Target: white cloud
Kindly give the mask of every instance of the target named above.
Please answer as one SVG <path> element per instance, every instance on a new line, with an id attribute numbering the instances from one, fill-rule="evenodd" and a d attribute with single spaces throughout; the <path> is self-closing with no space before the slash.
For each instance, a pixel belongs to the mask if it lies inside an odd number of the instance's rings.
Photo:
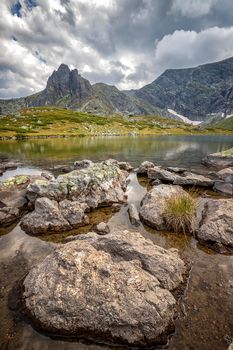
<path id="1" fill-rule="evenodd" d="M 210 11 L 212 7 L 217 1 L 218 0 L 174 0 L 171 9 L 171 13 L 178 14 L 188 17 L 192 18 L 199 17 L 205 15 L 207 15 Z"/>
<path id="2" fill-rule="evenodd" d="M 185 68 L 220 60 L 233 56 L 233 26 L 228 28 L 221 28 L 215 27 L 200 31 L 201 32 L 179 30 L 169 35 L 164 36 L 163 39 L 156 43 L 155 56 L 154 57 L 157 75 L 162 73 L 166 68 Z"/>

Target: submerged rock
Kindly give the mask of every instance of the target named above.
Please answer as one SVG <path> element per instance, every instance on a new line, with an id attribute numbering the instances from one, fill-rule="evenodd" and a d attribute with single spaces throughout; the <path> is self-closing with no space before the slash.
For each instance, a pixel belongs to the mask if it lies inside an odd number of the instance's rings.
<path id="1" fill-rule="evenodd" d="M 22 216 L 22 214 L 24 210 L 27 206 L 27 202 L 28 202 L 25 196 L 25 190 L 20 190 L 22 191 L 0 191 L 0 226 L 7 226 L 13 223 Z"/>
<path id="2" fill-rule="evenodd" d="M 38 198 L 35 203 L 35 207 L 34 211 L 29 213 L 23 217 L 20 225 L 25 232 L 32 234 L 41 234 L 50 231 L 63 231 L 78 227 L 84 225 L 88 223 L 88 218 L 85 214 L 85 210 L 87 209 L 87 205 L 83 203 L 81 205 L 78 201 L 73 202 L 66 200 L 62 201 L 58 204 L 55 200 L 51 200 L 48 198 Z"/>
<path id="3" fill-rule="evenodd" d="M 176 315 L 176 301 L 171 291 L 178 287 L 183 281 L 183 276 L 186 270 L 184 262 L 180 259 L 176 249 L 166 250 L 155 245 L 136 232 L 123 231 L 105 236 L 99 236 L 94 233 L 78 236 L 72 241 L 45 258 L 43 262 L 31 270 L 24 281 L 24 290 L 23 297 L 25 305 L 30 315 L 43 330 L 56 334 L 74 337 L 83 337 L 110 344 L 119 344 L 133 346 L 151 346 L 158 342 L 165 341 L 167 333 L 173 329 L 173 320 Z"/>
<path id="4" fill-rule="evenodd" d="M 181 188 L 183 187 L 178 186 L 161 184 L 156 186 L 152 188 L 152 190 L 147 193 L 142 200 L 141 206 L 139 214 L 144 223 L 153 228 L 157 230 L 169 230 L 169 226 L 166 221 L 165 217 L 166 205 L 166 201 L 170 198 L 175 195 L 182 196 L 188 196 L 190 195 Z"/>
<path id="5" fill-rule="evenodd" d="M 140 226 L 140 219 L 138 211 L 136 205 L 132 203 L 130 203 L 128 207 L 129 218 L 132 225 L 136 226 Z"/>
<path id="6" fill-rule="evenodd" d="M 197 238 L 202 242 L 215 246 L 217 249 L 223 247 L 229 248 L 233 251 L 233 199 L 210 199 L 205 202 L 204 207 L 202 211 L 202 216 L 200 222 L 200 226 L 197 231 Z"/>

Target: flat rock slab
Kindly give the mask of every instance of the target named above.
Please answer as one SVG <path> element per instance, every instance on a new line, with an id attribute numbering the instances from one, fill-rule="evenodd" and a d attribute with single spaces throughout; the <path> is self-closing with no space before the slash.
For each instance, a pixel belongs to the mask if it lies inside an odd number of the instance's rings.
<path id="1" fill-rule="evenodd" d="M 233 199 L 210 199 L 205 201 L 205 204 L 202 213 L 202 218 L 200 221 L 200 226 L 197 232 L 197 238 L 202 242 L 216 246 L 216 248 L 221 248 L 222 246 L 233 250 Z"/>
<path id="2" fill-rule="evenodd" d="M 144 197 L 142 201 L 140 211 L 139 213 L 141 218 L 144 223 L 153 228 L 160 231 L 163 230 L 169 230 L 169 226 L 167 224 L 165 218 L 166 202 L 170 197 L 175 195 L 182 196 L 189 196 L 187 192 L 183 190 L 181 186 L 169 185 L 162 184 L 153 187 L 152 190 L 147 193 Z"/>
<path id="3" fill-rule="evenodd" d="M 173 321 L 176 314 L 176 301 L 171 291 L 183 282 L 183 276 L 186 270 L 184 262 L 180 259 L 177 251 L 173 249 L 167 250 L 157 246 L 137 232 L 122 231 L 104 236 L 99 236 L 94 233 L 79 236 L 74 240 L 66 244 L 47 257 L 44 261 L 30 271 L 24 281 L 24 290 L 23 297 L 25 305 L 30 315 L 43 330 L 55 334 L 73 337 L 83 337 L 110 344 L 119 344 L 131 346 L 151 346 L 159 342 L 165 342 L 167 333 L 173 329 Z"/>

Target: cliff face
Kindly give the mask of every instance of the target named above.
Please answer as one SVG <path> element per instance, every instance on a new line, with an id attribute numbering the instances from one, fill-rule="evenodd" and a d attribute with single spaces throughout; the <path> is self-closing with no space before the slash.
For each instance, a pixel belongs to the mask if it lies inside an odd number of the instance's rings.
<path id="1" fill-rule="evenodd" d="M 171 109 L 182 115 L 194 120 L 197 119 L 205 119 L 209 115 L 213 113 L 228 115 L 233 112 L 233 57 L 229 59 L 215 63 L 203 65 L 195 68 L 167 70 L 159 77 L 150 84 L 132 92 L 134 96 L 138 97 L 149 103 L 162 109 Z"/>
<path id="2" fill-rule="evenodd" d="M 47 81 L 46 88 L 42 91 L 30 96 L 23 98 L 7 100 L 0 100 L 0 113 L 5 114 L 12 113 L 24 107 L 45 106 L 57 106 L 80 110 L 88 112 L 106 114 L 118 112 L 129 114 L 163 114 L 169 116 L 168 110 L 172 110 L 176 112 L 173 117 L 179 114 L 193 120 L 206 120 L 212 115 L 216 115 L 224 117 L 233 113 L 233 57 L 229 59 L 215 63 L 203 65 L 195 68 L 179 69 L 167 70 L 159 77 L 151 83 L 138 90 L 124 91 L 120 91 L 114 86 L 101 83 L 92 85 L 78 73 L 77 69 L 71 70 L 66 64 L 61 64 L 57 71 L 54 71 Z"/>

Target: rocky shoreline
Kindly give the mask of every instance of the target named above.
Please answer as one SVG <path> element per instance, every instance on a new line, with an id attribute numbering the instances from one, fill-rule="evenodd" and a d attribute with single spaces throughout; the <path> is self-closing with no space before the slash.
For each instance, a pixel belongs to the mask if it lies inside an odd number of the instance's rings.
<path id="1" fill-rule="evenodd" d="M 19 175 L 0 183 L 0 224 L 5 227 L 19 221 L 22 229 L 30 235 L 40 235 L 72 230 L 78 227 L 87 225 L 89 221 L 89 213 L 106 206 L 117 210 L 126 205 L 132 227 L 131 231 L 120 229 L 101 222 L 91 228 L 89 233 L 69 237 L 41 262 L 30 270 L 23 282 L 23 291 L 22 300 L 33 323 L 46 333 L 73 338 L 83 337 L 97 342 L 135 347 L 149 347 L 156 344 L 165 344 L 169 333 L 173 331 L 179 300 L 176 292 L 185 282 L 188 275 L 188 266 L 176 249 L 164 249 L 142 236 L 137 229 L 144 223 L 158 231 L 170 231 L 165 212 L 166 203 L 173 195 L 191 198 L 193 188 L 204 189 L 203 194 L 195 193 L 196 209 L 193 229 L 185 234 L 193 235 L 199 242 L 221 253 L 233 253 L 233 200 L 232 196 L 233 180 L 233 169 L 228 166 L 218 171 L 210 170 L 202 174 L 181 168 L 168 167 L 164 168 L 146 160 L 136 170 L 128 163 L 111 159 L 97 163 L 87 160 L 76 162 L 70 167 L 62 169 L 65 173 L 55 177 L 52 173 L 44 171 L 40 176 L 31 176 Z M 150 185 L 139 205 L 127 204 L 126 189 L 130 172 L 147 178 Z M 219 196 L 209 195 L 206 191 L 215 191 Z M 8 169 L 7 164 L 2 164 L 3 172 Z"/>

